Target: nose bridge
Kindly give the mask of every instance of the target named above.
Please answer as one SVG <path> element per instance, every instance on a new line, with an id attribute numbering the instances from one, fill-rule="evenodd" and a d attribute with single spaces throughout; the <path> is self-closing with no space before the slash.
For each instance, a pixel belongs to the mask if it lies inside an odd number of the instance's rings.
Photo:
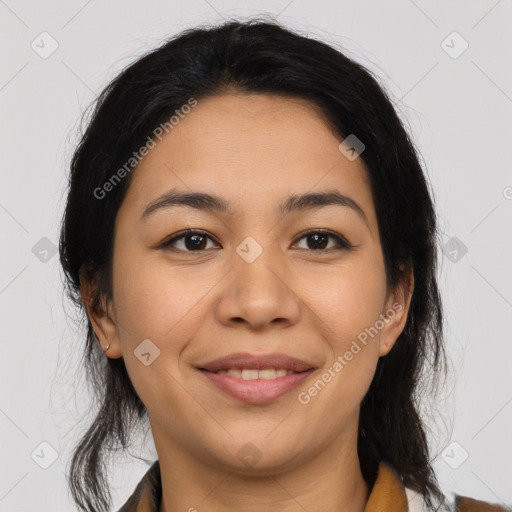
<path id="1" fill-rule="evenodd" d="M 299 305 L 291 284 L 286 282 L 286 269 L 283 265 L 278 250 L 259 243 L 255 237 L 246 237 L 236 248 L 233 260 L 233 273 L 228 288 L 224 290 L 218 306 L 218 313 L 223 322 L 243 319 L 254 327 L 260 327 L 276 319 L 285 320 L 292 323 L 297 321 L 299 310 Z M 262 234 L 259 239 L 269 241 L 270 237 Z"/>
<path id="2" fill-rule="evenodd" d="M 259 295 L 262 294 L 281 294 L 283 285 L 279 270 L 280 264 L 279 252 L 268 243 L 270 237 L 265 234 L 257 237 L 263 242 L 261 243 L 255 238 L 251 236 L 246 237 L 236 248 L 236 253 L 237 257 L 234 258 L 234 270 L 236 277 L 235 281 L 238 289 L 250 288 L 250 293 Z"/>

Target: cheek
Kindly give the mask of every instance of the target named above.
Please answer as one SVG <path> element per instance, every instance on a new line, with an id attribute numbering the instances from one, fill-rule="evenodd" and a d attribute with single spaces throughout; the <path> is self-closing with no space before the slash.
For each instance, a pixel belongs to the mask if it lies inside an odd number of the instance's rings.
<path id="1" fill-rule="evenodd" d="M 191 274 L 177 268 L 170 269 L 170 265 L 150 263 L 142 257 L 126 252 L 119 251 L 123 256 L 114 261 L 114 296 L 116 319 L 118 323 L 121 347 L 126 367 L 132 383 L 142 401 L 150 411 L 156 411 L 163 399 L 184 409 L 191 396 L 184 392 L 176 377 L 180 372 L 180 355 L 201 324 L 199 316 L 204 316 L 202 299 L 213 285 L 206 279 L 191 279 Z M 137 348 L 148 338 L 159 350 L 158 356 L 147 367 L 137 356 Z M 153 350 L 153 346 L 149 344 L 149 351 Z"/>
<path id="2" fill-rule="evenodd" d="M 313 417 L 324 416 L 326 407 L 330 411 L 331 419 L 322 426 L 325 436 L 334 435 L 340 424 L 345 424 L 349 417 L 354 414 L 369 388 L 374 376 L 379 357 L 379 335 L 373 330 L 383 309 L 386 289 L 385 277 L 377 261 L 372 265 L 355 265 L 329 274 L 303 292 L 309 297 L 315 316 L 316 329 L 328 344 L 331 353 L 324 367 L 310 388 L 304 389 L 299 401 Z"/>
<path id="3" fill-rule="evenodd" d="M 301 287 L 303 295 L 325 330 L 324 335 L 330 340 L 333 350 L 337 353 L 345 351 L 353 339 L 376 323 L 385 306 L 386 282 L 382 260 L 370 253 L 364 254 L 360 253 L 346 262 L 346 265 L 331 268 L 322 273 L 318 273 L 311 279 L 302 279 Z"/>
<path id="4" fill-rule="evenodd" d="M 170 265 L 164 261 L 150 261 L 147 256 L 118 251 L 124 256 L 114 260 L 114 293 L 117 317 L 121 326 L 120 332 L 122 345 L 132 349 L 144 339 L 149 338 L 162 349 L 175 352 L 180 350 L 180 340 L 187 340 L 194 329 L 199 325 L 198 320 L 202 312 L 203 299 L 216 281 L 200 273 Z"/>

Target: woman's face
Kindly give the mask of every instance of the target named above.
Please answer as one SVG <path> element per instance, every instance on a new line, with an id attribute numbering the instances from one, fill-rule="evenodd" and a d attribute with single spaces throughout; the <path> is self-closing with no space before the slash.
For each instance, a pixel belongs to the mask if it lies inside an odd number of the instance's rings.
<path id="1" fill-rule="evenodd" d="M 362 158 L 348 158 L 339 148 L 341 140 L 332 134 L 317 111 L 306 102 L 270 95 L 228 94 L 200 101 L 141 161 L 116 219 L 113 270 L 113 301 L 109 304 L 112 322 L 103 317 L 92 322 L 103 346 L 110 343 L 109 357 L 123 357 L 131 379 L 148 412 L 157 449 L 184 452 L 205 463 L 244 472 L 294 467 L 322 452 L 355 447 L 360 404 L 371 383 L 379 357 L 386 355 L 405 325 L 410 295 L 397 290 L 388 296 L 376 215 Z M 271 358 L 262 361 L 259 368 L 290 367 L 287 361 L 271 357 L 276 352 L 300 360 L 313 371 L 274 378 L 273 372 L 246 371 L 243 378 L 234 373 L 213 375 L 205 370 L 213 360 L 240 353 Z M 227 205 L 226 210 L 203 207 L 214 202 L 196 202 L 196 207 L 160 201 L 172 191 L 176 194 L 202 193 L 214 196 Z M 346 204 L 300 201 L 300 196 L 330 192 L 351 198 Z M 188 229 L 199 232 L 170 241 L 173 236 Z M 236 361 L 223 364 L 236 368 Z M 250 361 L 241 365 L 251 370 Z"/>

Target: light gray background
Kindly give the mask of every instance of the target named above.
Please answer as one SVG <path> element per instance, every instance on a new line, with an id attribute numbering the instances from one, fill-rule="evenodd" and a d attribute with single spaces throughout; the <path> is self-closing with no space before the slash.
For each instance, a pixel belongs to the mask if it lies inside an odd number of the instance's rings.
<path id="1" fill-rule="evenodd" d="M 173 34 L 197 24 L 266 13 L 276 16 L 280 22 L 337 46 L 379 75 L 392 96 L 422 155 L 433 187 L 442 226 L 440 283 L 444 297 L 448 351 L 452 364 L 452 376 L 441 399 L 449 422 L 432 421 L 431 447 L 437 456 L 434 465 L 444 490 L 496 502 L 512 503 L 512 340 L 510 336 L 512 307 L 512 239 L 510 227 L 512 214 L 512 56 L 512 1 L 349 1 L 263 0 L 242 2 L 215 0 L 170 1 L 98 0 L 46 1 L 0 0 L 0 47 L 1 157 L 0 219 L 2 234 L 0 301 L 2 344 L 0 402 L 1 459 L 0 466 L 0 512 L 51 512 L 77 510 L 68 494 L 65 476 L 73 446 L 88 423 L 78 421 L 90 408 L 84 378 L 77 370 L 84 336 L 73 325 L 74 312 L 63 296 L 58 256 L 36 250 L 43 236 L 57 244 L 70 157 L 78 138 L 79 119 L 86 106 L 123 67 Z M 127 456 L 113 463 L 114 504 L 117 509 L 125 501 L 148 466 Z M 30 45 L 40 43 L 43 30 L 58 42 L 57 51 L 43 59 Z M 152 460 L 156 455 L 150 434 L 134 452 Z M 443 255 L 442 246 L 456 236 L 468 251 Z M 457 59 L 452 56 L 462 47 L 455 30 L 470 46 Z M 39 465 L 51 462 L 51 447 L 59 456 L 46 470 Z"/>

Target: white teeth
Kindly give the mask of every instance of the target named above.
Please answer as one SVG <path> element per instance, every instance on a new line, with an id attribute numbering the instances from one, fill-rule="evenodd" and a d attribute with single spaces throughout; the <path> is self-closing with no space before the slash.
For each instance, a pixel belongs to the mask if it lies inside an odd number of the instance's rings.
<path id="1" fill-rule="evenodd" d="M 254 380 L 258 379 L 259 373 L 260 372 L 256 369 L 243 369 L 241 372 L 241 378 L 244 380 Z"/>
<path id="2" fill-rule="evenodd" d="M 259 378 L 261 379 L 268 380 L 275 379 L 277 375 L 276 374 L 276 370 L 274 369 L 264 369 L 259 371 Z M 285 370 L 280 370 L 283 371 Z"/>
<path id="3" fill-rule="evenodd" d="M 270 380 L 292 374 L 297 373 L 293 370 L 281 369 L 276 369 L 270 368 L 261 370 L 253 369 L 238 369 L 220 370 L 214 373 L 221 375 L 226 374 L 239 379 L 246 380 L 254 380 L 259 379 L 266 380 Z"/>

